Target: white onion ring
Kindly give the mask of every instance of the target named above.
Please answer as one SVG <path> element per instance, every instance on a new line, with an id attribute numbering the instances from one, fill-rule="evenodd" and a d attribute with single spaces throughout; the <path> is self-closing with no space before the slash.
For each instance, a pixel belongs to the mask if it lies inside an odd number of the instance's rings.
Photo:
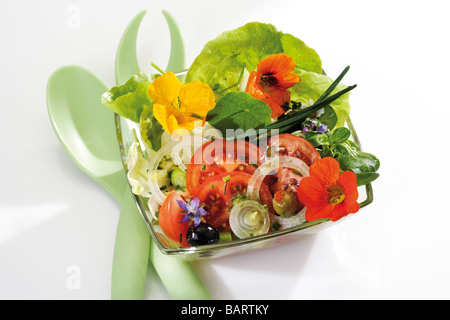
<path id="1" fill-rule="evenodd" d="M 241 239 L 263 234 L 268 233 L 271 223 L 267 208 L 265 208 L 259 201 L 251 200 L 243 200 L 234 205 L 230 213 L 229 221 L 231 229 L 236 236 Z M 260 219 L 256 221 L 251 221 L 248 216 L 257 210 L 257 214 Z"/>
<path id="2" fill-rule="evenodd" d="M 154 219 L 157 220 L 158 220 L 158 218 L 156 214 L 159 210 L 159 206 L 156 202 L 154 198 L 150 196 L 147 203 L 151 214 Z"/>
<path id="3" fill-rule="evenodd" d="M 181 142 L 178 143 L 172 150 L 171 157 L 173 161 L 182 171 L 186 172 L 187 168 L 187 164 L 189 164 L 191 160 L 192 156 L 194 152 L 193 148 L 196 147 L 194 142 L 192 136 L 183 137 Z M 203 138 L 201 143 L 198 147 L 199 147 L 210 140 Z M 182 152 L 182 157 L 181 155 Z"/>
<path id="4" fill-rule="evenodd" d="M 277 156 L 270 159 L 257 168 L 250 179 L 247 189 L 247 198 L 254 200 L 259 200 L 259 190 L 262 182 L 267 175 L 277 169 L 284 167 L 290 168 L 296 170 L 304 177 L 309 176 L 309 168 L 307 164 L 303 161 L 295 157 L 289 156 Z"/>
<path id="5" fill-rule="evenodd" d="M 274 157 L 260 166 L 259 166 L 250 179 L 247 190 L 247 198 L 255 200 L 259 200 L 259 191 L 263 180 L 268 174 L 282 167 L 290 168 L 296 170 L 304 177 L 309 176 L 309 167 L 305 162 L 295 157 L 289 156 L 280 156 L 278 157 Z M 306 207 L 301 210 L 301 211 L 289 218 L 282 218 L 279 216 L 272 214 L 270 216 L 272 220 L 276 220 L 281 226 L 282 230 L 283 229 L 299 225 L 306 221 L 305 216 Z"/>
<path id="6" fill-rule="evenodd" d="M 306 208 L 305 206 L 301 211 L 292 216 L 288 218 L 283 218 L 280 216 L 275 215 L 275 218 L 277 222 L 281 225 L 281 229 L 285 229 L 299 225 L 305 222 L 306 222 L 305 216 Z"/>
<path id="7" fill-rule="evenodd" d="M 181 142 L 175 146 L 172 150 L 172 155 L 171 157 L 175 165 L 177 165 L 181 170 L 186 171 L 187 168 L 186 167 L 183 160 L 180 155 L 182 149 L 184 154 L 185 146 L 188 145 Z"/>
<path id="8" fill-rule="evenodd" d="M 154 218 L 156 218 L 157 205 L 158 206 L 162 205 L 166 197 L 161 191 L 157 181 L 156 173 L 159 165 L 162 159 L 165 155 L 170 154 L 174 163 L 184 171 L 188 170 L 186 164 L 190 163 L 192 155 L 195 150 L 191 149 L 195 147 L 195 136 L 192 136 L 193 133 L 202 135 L 202 145 L 210 140 L 205 136 L 213 136 L 220 135 L 220 131 L 212 127 L 208 128 L 204 127 L 192 131 L 198 130 L 189 134 L 179 136 L 174 140 L 168 141 L 174 138 L 169 134 L 163 133 L 162 140 L 166 144 L 153 155 L 150 161 L 149 170 L 149 176 L 148 183 L 152 199 L 149 203 L 150 210 Z M 179 155 L 183 150 L 183 156 Z"/>

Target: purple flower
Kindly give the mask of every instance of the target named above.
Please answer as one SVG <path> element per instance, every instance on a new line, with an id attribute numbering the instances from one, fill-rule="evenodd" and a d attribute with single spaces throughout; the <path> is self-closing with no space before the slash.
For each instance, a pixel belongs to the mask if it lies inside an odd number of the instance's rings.
<path id="1" fill-rule="evenodd" d="M 201 217 L 206 215 L 209 213 L 203 208 L 204 204 L 200 204 L 200 200 L 197 196 L 197 198 L 191 198 L 186 201 L 177 200 L 177 203 L 182 210 L 184 211 L 181 212 L 185 214 L 183 218 L 181 219 L 180 223 L 183 223 L 189 221 L 193 221 L 195 227 L 196 227 L 200 224 L 202 220 Z"/>
<path id="2" fill-rule="evenodd" d="M 304 125 L 302 131 L 303 135 L 304 134 L 309 131 L 314 131 L 316 127 L 316 124 L 313 120 L 309 119 L 308 120 Z"/>
<path id="3" fill-rule="evenodd" d="M 320 133 L 325 133 L 327 129 L 327 125 L 322 125 L 324 124 L 320 125 L 317 129 L 317 132 Z"/>
<path id="4" fill-rule="evenodd" d="M 316 124 L 313 120 L 309 119 L 309 123 L 306 125 L 310 130 L 314 130 L 316 128 Z"/>

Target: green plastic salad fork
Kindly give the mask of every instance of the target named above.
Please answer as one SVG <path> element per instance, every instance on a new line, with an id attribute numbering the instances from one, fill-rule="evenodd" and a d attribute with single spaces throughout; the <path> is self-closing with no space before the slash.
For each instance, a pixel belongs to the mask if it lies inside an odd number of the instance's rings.
<path id="1" fill-rule="evenodd" d="M 113 119 L 113 113 L 102 105 L 99 98 L 107 89 L 105 84 L 88 71 L 80 67 L 68 66 L 59 69 L 53 73 L 49 80 L 47 88 L 47 104 L 49 116 L 57 136 L 64 148 L 78 167 L 91 178 L 111 193 L 122 206 L 117 231 L 114 252 L 111 293 L 111 299 L 142 299 L 146 276 L 149 256 L 164 285 L 173 299 L 211 299 L 210 295 L 189 262 L 163 255 L 151 240 L 149 233 L 141 217 L 127 182 L 119 152 Z M 142 11 L 132 20 L 125 32 L 119 45 L 116 61 L 116 77 L 118 81 L 128 74 L 136 71 L 133 67 L 138 67 L 135 51 L 137 32 L 145 11 Z M 171 35 L 178 30 L 172 18 L 165 12 L 166 19 L 170 27 Z M 170 60 L 176 64 L 177 54 L 173 53 Z M 184 52 L 180 51 L 179 61 L 184 58 Z"/>
<path id="2" fill-rule="evenodd" d="M 141 70 L 137 61 L 136 48 L 136 44 L 139 27 L 142 20 L 146 13 L 145 10 L 137 14 L 127 27 L 120 41 L 116 55 L 115 68 L 116 85 L 123 85 L 132 76 L 140 72 Z M 174 19 L 167 11 L 162 11 L 163 14 L 168 24 L 171 38 L 171 48 L 170 55 L 166 71 L 174 71 L 172 72 L 182 71 L 185 67 L 185 53 L 183 40 L 178 27 Z"/>

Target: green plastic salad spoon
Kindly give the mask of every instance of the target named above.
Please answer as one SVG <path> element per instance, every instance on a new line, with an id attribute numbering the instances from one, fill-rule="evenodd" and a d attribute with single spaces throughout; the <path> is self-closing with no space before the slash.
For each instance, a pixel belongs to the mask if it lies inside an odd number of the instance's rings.
<path id="1" fill-rule="evenodd" d="M 161 280 L 173 299 L 196 299 L 203 300 L 212 298 L 193 268 L 190 262 L 167 256 L 162 253 L 151 239 L 147 242 L 150 246 L 150 252 L 147 252 Z M 122 210 L 117 230 L 113 265 L 112 288 L 112 299 L 124 297 L 123 288 L 126 284 L 124 280 L 130 272 L 129 261 L 124 259 L 127 255 L 128 246 L 131 245 L 128 240 L 134 228 L 142 228 L 145 224 L 140 216 L 138 221 Z M 136 51 L 136 42 L 140 24 L 146 12 L 142 11 L 135 16 L 124 31 L 117 50 L 115 68 L 116 81 L 117 85 L 123 84 L 132 76 L 140 72 Z M 184 44 L 178 27 L 175 21 L 168 12 L 162 11 L 168 24 L 171 38 L 171 51 L 168 65 L 166 70 L 180 70 L 184 68 L 185 60 Z M 123 200 L 122 205 L 127 205 L 127 210 L 138 211 L 131 193 Z M 141 237 L 138 242 L 141 247 L 145 246 L 145 238 Z"/>
<path id="2" fill-rule="evenodd" d="M 108 191 L 117 201 L 121 201 L 124 192 L 127 187 L 127 183 L 121 160 L 115 132 L 115 127 L 113 119 L 113 112 L 103 106 L 100 102 L 99 97 L 108 87 L 88 71 L 76 66 L 66 66 L 55 71 L 49 79 L 47 87 L 47 106 L 50 119 L 55 132 L 62 145 L 73 161 L 82 171 Z"/>
<path id="3" fill-rule="evenodd" d="M 47 87 L 47 106 L 50 119 L 57 136 L 66 151 L 78 167 L 92 179 L 111 193 L 122 206 L 119 223 L 123 228 L 132 227 L 130 231 L 117 234 L 115 247 L 119 246 L 119 250 L 122 254 L 121 259 L 115 263 L 125 271 L 122 279 L 115 282 L 120 289 L 120 297 L 131 299 L 142 299 L 147 271 L 150 236 L 144 225 L 139 223 L 142 219 L 137 211 L 136 206 L 126 199 L 133 199 L 128 184 L 120 156 L 115 130 L 113 112 L 101 105 L 99 97 L 108 88 L 96 76 L 81 67 L 73 66 L 67 66 L 56 70 L 50 77 Z M 127 246 L 126 250 L 121 246 Z"/>

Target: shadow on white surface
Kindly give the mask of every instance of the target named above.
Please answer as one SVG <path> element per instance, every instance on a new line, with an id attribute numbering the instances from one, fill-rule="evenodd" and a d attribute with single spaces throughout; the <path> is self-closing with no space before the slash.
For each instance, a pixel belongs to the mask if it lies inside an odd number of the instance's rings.
<path id="1" fill-rule="evenodd" d="M 194 262 L 194 266 L 204 281 L 214 299 L 285 299 L 290 296 L 290 292 L 294 289 L 299 275 L 307 262 L 311 250 L 314 246 L 316 235 L 306 235 L 302 239 L 271 248 L 266 248 L 237 255 L 210 260 L 200 261 Z M 228 274 L 226 283 L 222 274 Z"/>

